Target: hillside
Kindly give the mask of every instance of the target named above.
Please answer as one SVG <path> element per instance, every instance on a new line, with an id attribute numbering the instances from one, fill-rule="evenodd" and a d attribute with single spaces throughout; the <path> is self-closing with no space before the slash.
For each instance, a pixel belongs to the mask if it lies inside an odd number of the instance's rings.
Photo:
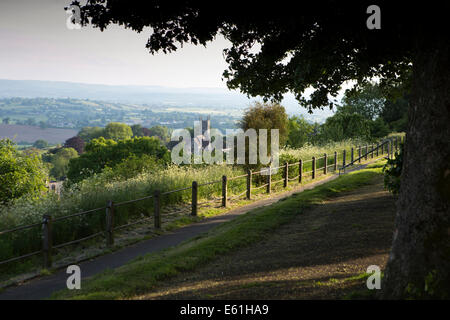
<path id="1" fill-rule="evenodd" d="M 0 98 L 0 120 L 6 124 L 29 125 L 58 128 L 81 128 L 87 126 L 104 126 L 110 122 L 123 122 L 131 125 L 138 123 L 148 127 L 162 125 L 172 128 L 192 127 L 194 121 L 203 116 L 212 115 L 212 126 L 220 129 L 233 128 L 237 118 L 223 112 L 198 108 L 183 108 L 175 106 L 171 108 L 166 107 L 102 101 L 84 99 L 62 98 L 28 98 L 14 97 L 12 98 Z"/>
<path id="2" fill-rule="evenodd" d="M 157 86 L 130 86 L 122 85 L 118 86 L 56 81 L 18 80 L 12 80 L 0 79 L 0 98 L 10 98 L 15 97 L 28 98 L 45 97 L 57 99 L 87 99 L 130 104 L 145 105 L 151 107 L 154 112 L 154 108 L 182 112 L 194 112 L 208 114 L 218 113 L 235 116 L 241 116 L 243 110 L 248 107 L 251 102 L 258 99 L 258 96 L 250 99 L 247 96 L 236 91 L 231 91 L 225 88 L 180 88 Z M 306 119 L 320 123 L 333 114 L 331 110 L 315 110 L 313 114 L 308 114 L 305 108 L 300 107 L 292 94 L 287 94 L 282 102 L 288 114 L 303 114 Z"/>

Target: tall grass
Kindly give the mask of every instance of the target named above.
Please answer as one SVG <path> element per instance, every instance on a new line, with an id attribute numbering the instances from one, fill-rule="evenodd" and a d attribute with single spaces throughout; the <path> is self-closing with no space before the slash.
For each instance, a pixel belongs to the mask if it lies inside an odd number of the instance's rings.
<path id="1" fill-rule="evenodd" d="M 115 180 L 108 174 L 98 174 L 64 190 L 59 199 L 54 193 L 49 193 L 38 200 L 20 199 L 13 205 L 0 208 L 0 231 L 22 225 L 40 222 L 45 213 L 56 218 L 92 209 L 105 207 L 107 201 L 112 199 L 115 203 L 142 198 L 154 194 L 155 190 L 163 192 L 189 187 L 195 179 L 199 183 L 198 196 L 200 200 L 218 197 L 221 193 L 221 180 L 223 175 L 230 177 L 244 173 L 240 169 L 224 165 L 197 167 L 179 167 L 175 166 L 156 172 L 144 172 L 131 179 L 123 180 Z M 53 241 L 55 245 L 83 237 L 104 230 L 105 210 L 102 209 L 88 214 L 54 222 L 53 231 Z M 0 261 L 15 256 L 39 250 L 41 245 L 41 229 L 37 227 L 18 232 L 0 235 Z M 152 198 L 117 207 L 115 211 L 115 225 L 122 225 L 134 218 L 149 216 L 153 213 L 153 200 Z M 169 204 L 186 203 L 191 202 L 191 189 L 162 196 L 160 201 L 163 208 Z M 238 190 L 245 190 L 245 180 L 240 180 L 233 181 L 233 189 Z M 217 183 L 203 186 L 200 184 L 217 180 Z"/>

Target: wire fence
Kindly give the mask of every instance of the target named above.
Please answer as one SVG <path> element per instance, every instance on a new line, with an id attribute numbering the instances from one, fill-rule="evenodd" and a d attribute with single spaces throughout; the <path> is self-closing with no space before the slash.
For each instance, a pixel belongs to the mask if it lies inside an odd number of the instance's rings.
<path id="1" fill-rule="evenodd" d="M 353 148 L 349 149 L 351 155 L 347 154 L 347 150 L 342 150 L 342 159 L 337 158 L 339 152 L 335 151 L 333 156 L 324 155 L 320 157 L 288 163 L 278 167 L 266 168 L 253 173 L 250 169 L 246 174 L 231 177 L 223 176 L 222 179 L 199 184 L 194 180 L 191 186 L 174 190 L 163 192 L 156 191 L 151 195 L 137 199 L 119 202 L 108 201 L 105 206 L 59 217 L 53 218 L 49 215 L 44 215 L 41 222 L 0 231 L 0 236 L 17 233 L 17 232 L 41 226 L 42 238 L 41 249 L 32 252 L 9 258 L 0 262 L 0 266 L 23 259 L 42 254 L 44 268 L 52 267 L 52 251 L 98 237 L 104 237 L 107 248 L 114 245 L 114 232 L 141 223 L 153 222 L 155 229 L 161 229 L 161 219 L 162 215 L 161 201 L 163 197 L 173 193 L 191 190 L 192 201 L 182 209 L 163 213 L 167 215 L 188 214 L 192 216 L 197 216 L 199 207 L 204 207 L 221 201 L 220 207 L 227 207 L 229 201 L 240 199 L 245 195 L 246 199 L 251 200 L 254 192 L 266 188 L 266 193 L 270 193 L 274 185 L 284 182 L 283 187 L 288 187 L 290 181 L 301 183 L 306 179 L 310 180 L 314 179 L 320 174 L 328 174 L 329 167 L 334 172 L 345 172 L 345 169 L 364 160 L 372 159 L 376 156 L 387 154 L 388 158 L 393 157 L 394 149 L 398 150 L 399 143 L 398 138 L 388 139 L 375 145 Z M 104 211 L 104 230 L 70 241 L 54 245 L 53 242 L 54 224 L 71 218 L 80 217 L 96 213 Z M 153 203 L 153 215 L 120 225 L 114 225 L 115 208 L 150 199 Z M 222 197 L 212 197 L 202 202 L 198 202 L 198 187 L 222 183 Z M 246 190 L 241 190 L 232 195 L 228 195 L 232 182 L 246 177 Z M 317 161 L 323 159 L 323 167 L 316 168 Z M 272 177 L 279 175 L 283 178 L 272 182 Z M 283 169 L 274 174 L 271 172 L 276 169 Z M 260 174 L 258 182 L 253 178 Z M 359 154 L 355 158 L 355 149 Z"/>

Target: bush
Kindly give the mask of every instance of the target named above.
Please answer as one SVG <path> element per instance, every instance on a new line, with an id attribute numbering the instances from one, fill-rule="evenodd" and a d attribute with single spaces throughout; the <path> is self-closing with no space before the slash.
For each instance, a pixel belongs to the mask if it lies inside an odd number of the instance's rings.
<path id="1" fill-rule="evenodd" d="M 66 148 L 62 148 L 51 158 L 51 163 L 53 166 L 50 172 L 53 177 L 57 179 L 61 179 L 65 177 L 67 175 L 69 160 L 78 157 L 78 154 L 76 150 L 72 148 L 64 147 Z"/>
<path id="2" fill-rule="evenodd" d="M 135 177 L 144 172 L 149 173 L 156 173 L 162 170 L 164 167 L 163 163 L 154 157 L 146 154 L 139 156 L 133 154 L 112 168 L 107 167 L 102 171 L 102 175 L 107 179 L 119 181 L 130 179 Z"/>
<path id="3" fill-rule="evenodd" d="M 33 147 L 34 147 L 38 149 L 43 149 L 48 147 L 48 142 L 44 140 L 40 139 L 38 140 L 37 140 L 33 143 Z"/>
<path id="4" fill-rule="evenodd" d="M 37 197 L 41 192 L 45 190 L 45 183 L 47 176 L 46 171 L 42 162 L 36 154 L 24 155 L 20 154 L 15 147 L 12 141 L 8 139 L 0 140 L 0 203 L 7 203 L 24 196 L 33 197 Z"/>
<path id="5" fill-rule="evenodd" d="M 64 148 L 72 148 L 76 150 L 78 154 L 82 154 L 84 151 L 85 143 L 83 139 L 78 136 L 74 136 L 66 140 L 64 144 Z"/>
<path id="6" fill-rule="evenodd" d="M 105 128 L 104 132 L 104 136 L 105 138 L 115 140 L 115 141 L 127 139 L 131 138 L 133 136 L 133 132 L 130 126 L 127 125 L 122 123 L 114 122 L 110 122 Z"/>
<path id="7" fill-rule="evenodd" d="M 146 137 L 139 137 L 123 140 L 117 142 L 113 140 L 101 138 L 94 139 L 86 145 L 84 153 L 78 157 L 70 160 L 67 176 L 71 183 L 79 182 L 88 177 L 96 173 L 100 173 L 106 167 L 113 168 L 125 159 L 134 156 L 140 157 L 144 155 L 152 156 L 157 161 L 161 164 L 167 164 L 170 160 L 170 154 L 166 147 L 162 145 L 158 138 Z"/>

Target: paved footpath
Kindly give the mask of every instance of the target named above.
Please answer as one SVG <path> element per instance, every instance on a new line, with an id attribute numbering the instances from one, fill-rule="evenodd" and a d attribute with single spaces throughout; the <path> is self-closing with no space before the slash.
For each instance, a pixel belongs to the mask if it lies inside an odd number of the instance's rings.
<path id="1" fill-rule="evenodd" d="M 81 275 L 82 281 L 107 269 L 113 269 L 121 266 L 139 256 L 172 247 L 208 231 L 214 227 L 258 207 L 269 205 L 281 199 L 304 190 L 311 189 L 320 184 L 336 179 L 339 175 L 335 174 L 325 179 L 296 188 L 288 192 L 283 193 L 231 210 L 226 213 L 180 228 L 170 233 L 155 237 L 124 248 L 112 253 L 101 256 L 78 264 L 81 270 Z M 39 277 L 24 283 L 17 286 L 7 288 L 0 293 L 0 300 L 29 300 L 46 299 L 54 292 L 66 288 L 66 282 L 68 275 L 65 268 L 47 276 Z M 346 172 L 362 169 L 365 165 Z"/>

